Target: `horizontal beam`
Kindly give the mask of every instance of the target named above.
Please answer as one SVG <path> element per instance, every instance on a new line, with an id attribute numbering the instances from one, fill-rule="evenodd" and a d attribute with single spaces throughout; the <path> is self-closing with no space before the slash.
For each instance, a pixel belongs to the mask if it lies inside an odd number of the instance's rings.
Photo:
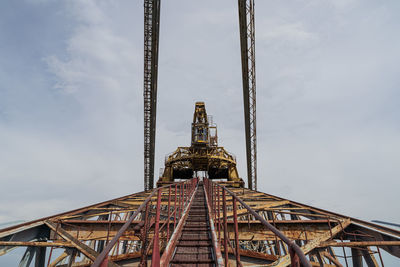
<path id="1" fill-rule="evenodd" d="M 100 209 L 101 207 L 105 207 L 112 204 L 114 205 L 119 201 L 123 201 L 133 199 L 131 198 L 137 199 L 141 199 L 141 198 L 145 199 L 150 194 L 147 192 L 139 192 L 137 193 L 128 195 L 106 201 L 69 211 L 46 217 L 16 225 L 5 228 L 0 230 L 0 238 L 6 236 L 32 228 L 38 226 L 43 225 L 45 220 L 51 220 L 67 218 L 71 216 L 80 217 L 78 216 L 83 216 L 87 215 L 86 213 L 91 211 L 95 209 Z"/>
<path id="2" fill-rule="evenodd" d="M 30 242 L 18 241 L 0 241 L 0 246 L 8 246 L 15 247 L 19 246 L 26 247 L 30 246 L 39 247 L 76 247 L 70 242 L 55 241 L 51 242 L 40 242 L 34 241 Z"/>
<path id="3" fill-rule="evenodd" d="M 115 220 L 111 221 L 105 220 L 87 221 L 81 220 L 64 220 L 60 222 L 62 225 L 67 224 L 71 226 L 74 225 L 78 225 L 90 227 L 91 226 L 98 226 L 103 224 L 107 226 L 108 228 L 108 225 L 114 225 L 125 224 L 127 220 Z M 305 225 L 312 224 L 326 224 L 330 223 L 332 224 L 336 222 L 329 220 L 274 220 L 276 221 L 271 220 L 267 220 L 268 222 L 278 224 L 276 225 L 289 224 L 301 224 Z M 256 221 L 238 220 L 238 224 L 240 224 L 263 225 L 258 221 Z M 137 220 L 135 220 L 131 222 L 133 225 L 138 224 L 143 221 Z M 160 220 L 160 224 L 165 223 L 165 220 Z M 228 224 L 233 224 L 233 221 L 227 221 Z"/>
<path id="4" fill-rule="evenodd" d="M 360 247 L 379 246 L 400 246 L 400 241 L 369 241 L 349 242 L 341 242 L 329 241 L 327 242 L 323 242 L 318 246 L 321 247 Z"/>
<path id="5" fill-rule="evenodd" d="M 239 249 L 239 252 L 240 256 L 244 256 L 247 257 L 260 259 L 270 261 L 274 261 L 278 260 L 279 257 L 275 255 L 267 254 L 250 250 Z M 229 247 L 228 249 L 228 253 L 234 255 L 234 251 Z M 221 251 L 222 252 L 224 252 L 224 248 L 222 246 Z"/>
<path id="6" fill-rule="evenodd" d="M 349 226 L 351 222 L 349 218 L 340 224 L 336 226 L 331 229 L 331 231 L 326 232 L 318 236 L 318 238 L 312 240 L 303 246 L 301 248 L 304 253 L 304 254 L 308 254 L 310 252 L 315 248 L 319 247 L 320 244 L 327 241 L 328 239 L 332 238 L 336 235 L 342 231 L 348 226 Z M 280 258 L 279 262 L 279 266 L 289 266 L 291 261 L 290 255 L 287 255 L 282 258 Z"/>
<path id="7" fill-rule="evenodd" d="M 45 221 L 45 223 L 50 229 L 54 231 L 63 238 L 71 242 L 75 248 L 76 248 L 80 251 L 87 257 L 92 260 L 95 260 L 98 255 L 98 253 L 94 250 L 85 244 L 81 242 L 77 239 L 70 235 L 69 233 L 62 229 L 57 227 L 57 225 L 52 222 L 48 221 Z"/>

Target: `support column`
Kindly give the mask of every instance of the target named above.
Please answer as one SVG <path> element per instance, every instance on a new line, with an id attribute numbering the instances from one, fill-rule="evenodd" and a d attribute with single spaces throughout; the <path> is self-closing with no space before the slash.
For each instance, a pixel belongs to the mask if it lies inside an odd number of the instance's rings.
<path id="1" fill-rule="evenodd" d="M 254 5 L 254 0 L 238 0 L 239 18 L 240 40 L 241 53 L 242 71 L 243 95 L 244 103 L 244 114 L 245 122 L 246 144 L 247 166 L 248 184 L 248 189 L 257 190 L 257 157 L 256 134 L 256 83 L 255 60 L 255 28 Z"/>
<path id="2" fill-rule="evenodd" d="M 158 62 L 159 38 L 160 6 L 160 0 L 145 0 L 144 3 L 144 94 L 143 92 L 144 98 L 144 185 L 145 191 L 154 188 L 154 166 L 155 144 L 156 114 L 157 92 Z"/>

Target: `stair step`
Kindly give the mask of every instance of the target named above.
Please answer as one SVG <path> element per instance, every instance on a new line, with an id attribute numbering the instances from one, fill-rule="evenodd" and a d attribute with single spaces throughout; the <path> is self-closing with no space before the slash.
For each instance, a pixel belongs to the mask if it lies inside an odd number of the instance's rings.
<path id="1" fill-rule="evenodd" d="M 212 253 L 212 247 L 210 246 L 206 246 L 190 247 L 178 246 L 176 252 L 176 254 L 191 254 L 208 253 Z"/>
<path id="2" fill-rule="evenodd" d="M 206 267 L 211 266 L 215 266 L 215 255 L 211 237 L 210 228 L 208 220 L 208 212 L 205 200 L 204 189 L 202 184 L 200 184 L 196 193 L 192 204 L 189 211 L 179 240 L 178 241 L 174 255 L 169 266 L 202 266 Z"/>
<path id="3" fill-rule="evenodd" d="M 216 265 L 213 263 L 181 263 L 175 264 L 173 263 L 169 266 L 174 267 L 212 267 Z"/>

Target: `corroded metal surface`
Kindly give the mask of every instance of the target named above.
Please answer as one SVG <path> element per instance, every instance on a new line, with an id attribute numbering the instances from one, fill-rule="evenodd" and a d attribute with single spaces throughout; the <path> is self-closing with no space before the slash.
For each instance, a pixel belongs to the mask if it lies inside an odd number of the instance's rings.
<path id="1" fill-rule="evenodd" d="M 238 0 L 240 40 L 242 71 L 243 97 L 244 103 L 245 132 L 246 136 L 246 149 L 247 163 L 248 185 L 249 189 L 257 190 L 257 148 L 256 125 L 256 87 L 255 42 L 255 11 L 254 0 Z"/>
<path id="2" fill-rule="evenodd" d="M 270 230 L 257 220 L 256 215 L 262 218 L 277 229 L 286 237 L 297 244 L 310 262 L 312 266 L 349 266 L 353 264 L 353 258 L 363 261 L 370 266 L 384 266 L 384 259 L 381 252 L 383 250 L 400 259 L 400 235 L 399 231 L 350 217 L 309 206 L 272 195 L 243 188 L 230 187 L 221 181 L 234 196 L 242 201 L 245 205 L 240 202 L 234 207 L 232 195 L 226 194 L 226 212 L 228 233 L 224 239 L 224 208 L 222 204 L 218 204 L 218 200 L 223 198 L 223 192 L 214 188 L 212 195 L 214 221 L 220 231 L 219 235 L 223 254 L 226 246 L 230 255 L 235 255 L 235 212 L 238 220 L 237 224 L 239 236 L 239 251 L 241 262 L 256 263 L 270 264 L 277 266 L 287 266 L 291 265 L 290 248 Z M 245 206 L 249 207 L 255 212 L 250 212 Z M 225 238 L 228 245 L 224 246 Z M 234 261 L 230 257 L 230 262 Z"/>
<path id="3" fill-rule="evenodd" d="M 197 172 L 207 172 L 209 179 L 224 179 L 238 187 L 244 187 L 244 182 L 239 176 L 236 165 L 236 158 L 230 153 L 225 150 L 224 147 L 218 146 L 216 126 L 209 121 L 204 102 L 196 102 L 192 125 L 191 138 L 191 147 L 179 147 L 172 153 L 167 156 L 165 160 L 165 167 L 162 174 L 157 183 L 160 186 L 170 183 L 178 179 L 189 179 L 196 176 Z"/>
<path id="4" fill-rule="evenodd" d="M 164 187 L 138 193 L 107 201 L 79 209 L 0 230 L 0 256 L 5 254 L 17 247 L 27 247 L 26 252 L 34 256 L 27 258 L 23 257 L 20 262 L 20 266 L 29 266 L 32 261 L 38 263 L 46 261 L 50 266 L 63 266 L 66 259 L 75 266 L 90 266 L 100 258 L 99 263 L 107 261 L 108 266 L 115 266 L 145 262 L 153 256 L 158 244 L 159 253 L 163 252 L 166 244 L 189 203 L 197 184 L 197 178 L 184 182 L 180 182 Z M 57 257 L 60 253 L 64 257 Z M 0 257 L 0 266 L 2 266 Z"/>
<path id="5" fill-rule="evenodd" d="M 353 257 L 377 266 L 383 266 L 382 249 L 395 257 L 400 257 L 400 232 L 396 230 L 306 205 L 272 195 L 243 188 L 230 187 L 226 187 L 254 211 L 299 246 L 313 266 L 325 265 L 340 266 L 351 266 Z M 47 251 L 45 261 L 53 266 L 62 266 L 63 262 L 71 260 L 74 266 L 90 266 L 94 260 L 114 238 L 133 213 L 147 200 L 153 191 L 145 191 L 100 203 L 79 209 L 0 230 L 0 256 L 18 247 L 23 247 L 43 259 L 43 249 Z M 177 249 L 178 254 L 185 254 L 181 259 L 186 259 L 188 254 L 207 254 L 214 245 L 207 232 L 210 228 L 206 216 L 212 216 L 215 232 L 220 244 L 222 256 L 225 256 L 224 248 L 228 246 L 227 255 L 229 261 L 235 261 L 234 254 L 238 252 L 241 262 L 244 266 L 254 264 L 274 264 L 278 266 L 287 266 L 291 264 L 289 249 L 278 237 L 261 223 L 238 201 L 236 211 L 239 248 L 235 247 L 235 226 L 232 197 L 227 193 L 225 201 L 226 234 L 223 230 L 224 217 L 222 191 L 214 190 L 209 202 L 212 213 L 205 215 L 203 207 L 197 203 L 193 203 L 191 217 L 187 221 Z M 146 210 L 141 210 L 108 254 L 109 266 L 127 266 L 138 265 L 143 257 L 143 251 L 149 255 L 147 262 L 151 263 L 152 247 L 156 221 L 157 193 L 149 198 L 148 220 L 145 224 Z M 159 239 L 161 257 L 168 240 L 168 224 L 171 237 L 180 220 L 186 206 L 190 201 L 188 187 L 172 184 L 170 192 L 168 187 L 162 190 L 160 202 Z M 143 241 L 148 243 L 142 248 Z M 0 266 L 2 266 L 2 257 L 0 257 Z M 41 252 L 34 248 L 42 248 Z"/>
<path id="6" fill-rule="evenodd" d="M 203 185 L 200 185 L 190 209 L 176 247 L 176 251 L 171 261 L 171 266 L 193 266 L 193 264 L 204 266 L 215 266 L 216 263 L 215 254 L 213 247 L 211 235 L 210 226 L 208 222 L 208 211 L 206 206 Z"/>
<path id="7" fill-rule="evenodd" d="M 144 184 L 145 190 L 153 189 L 154 179 L 154 167 L 156 119 L 157 95 L 158 62 L 159 40 L 160 8 L 160 0 L 144 0 L 144 82 L 144 88 L 143 92 L 144 100 Z"/>

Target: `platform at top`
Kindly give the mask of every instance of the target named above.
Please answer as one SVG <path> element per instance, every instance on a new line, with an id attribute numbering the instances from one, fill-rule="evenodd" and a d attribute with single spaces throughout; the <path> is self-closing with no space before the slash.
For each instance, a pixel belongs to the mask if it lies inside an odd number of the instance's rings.
<path id="1" fill-rule="evenodd" d="M 233 186 L 240 187 L 244 187 L 244 182 L 239 176 L 236 165 L 237 165 L 236 158 L 233 154 L 229 153 L 224 147 L 218 146 L 218 136 L 217 127 L 212 121 L 206 111 L 205 102 L 196 102 L 193 117 L 193 121 L 191 125 L 191 146 L 187 147 L 179 147 L 173 152 L 166 156 L 164 169 L 157 183 L 157 187 L 169 184 L 176 180 L 189 179 L 196 177 L 198 172 L 204 172 L 208 178 L 212 179 L 225 180 Z"/>

